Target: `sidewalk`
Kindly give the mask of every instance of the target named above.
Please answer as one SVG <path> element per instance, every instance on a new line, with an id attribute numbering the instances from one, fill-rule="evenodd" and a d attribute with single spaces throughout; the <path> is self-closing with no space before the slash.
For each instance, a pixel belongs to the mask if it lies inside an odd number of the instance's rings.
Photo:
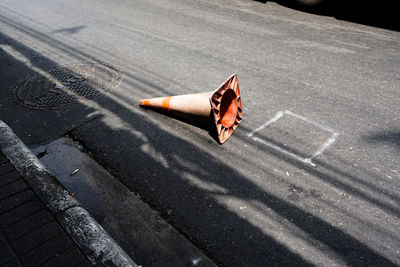
<path id="1" fill-rule="evenodd" d="M 0 260 L 0 266 L 93 266 L 73 241 L 47 209 L 29 186 L 11 164 L 4 154 L 0 152 Z"/>
<path id="2" fill-rule="evenodd" d="M 6 124 L 0 120 L 0 266 L 137 266 L 124 251 L 92 217 L 86 210 L 81 207 L 79 202 L 69 194 L 67 190 L 41 165 L 39 161 Z"/>

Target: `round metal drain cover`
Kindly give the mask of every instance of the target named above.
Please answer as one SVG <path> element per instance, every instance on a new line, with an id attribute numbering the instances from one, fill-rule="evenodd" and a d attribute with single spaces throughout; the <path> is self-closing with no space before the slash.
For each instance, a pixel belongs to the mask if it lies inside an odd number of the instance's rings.
<path id="1" fill-rule="evenodd" d="M 85 63 L 60 67 L 50 70 L 44 75 L 39 75 L 27 80 L 15 88 L 13 92 L 13 98 L 19 103 L 30 108 L 43 109 L 58 109 L 82 100 L 90 99 L 98 95 L 103 91 L 115 88 L 117 85 L 120 77 L 118 71 L 110 67 L 98 64 Z"/>

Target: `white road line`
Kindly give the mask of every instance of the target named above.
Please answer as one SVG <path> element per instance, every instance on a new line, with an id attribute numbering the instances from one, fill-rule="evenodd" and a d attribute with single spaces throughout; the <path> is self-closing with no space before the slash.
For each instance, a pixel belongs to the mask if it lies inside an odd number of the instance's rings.
<path id="1" fill-rule="evenodd" d="M 248 134 L 248 137 L 252 137 L 254 133 L 259 131 L 263 129 L 272 123 L 275 122 L 284 115 L 284 112 L 283 111 L 279 111 L 274 117 L 261 126 L 256 129 L 252 132 Z"/>
<path id="2" fill-rule="evenodd" d="M 285 111 L 280 111 L 271 119 L 247 135 L 255 141 L 261 143 L 295 159 L 306 164 L 309 164 L 315 168 L 316 164 L 312 162 L 313 159 L 324 152 L 327 149 L 334 143 L 339 135 L 337 131 L 330 127 L 317 122 L 300 115 L 292 112 L 288 110 L 283 110 Z M 285 114 L 304 121 L 317 127 L 327 132 L 331 133 L 331 137 L 321 145 L 315 153 L 313 153 L 311 157 L 305 158 L 298 155 L 272 143 L 261 138 L 253 136 L 255 133 L 267 127 L 278 120 L 285 115 Z"/>

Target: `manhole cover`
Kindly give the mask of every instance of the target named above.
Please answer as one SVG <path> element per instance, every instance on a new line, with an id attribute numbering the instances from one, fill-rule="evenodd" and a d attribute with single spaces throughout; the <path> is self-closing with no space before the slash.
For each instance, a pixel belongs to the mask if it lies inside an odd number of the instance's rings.
<path id="1" fill-rule="evenodd" d="M 18 85 L 13 92 L 13 98 L 19 103 L 30 108 L 41 109 L 58 109 L 77 102 L 81 100 L 85 100 L 93 98 L 98 95 L 103 91 L 112 89 L 116 87 L 120 78 L 118 71 L 110 67 L 98 64 L 85 63 L 55 68 L 47 72 L 46 75 L 39 75 L 29 79 Z"/>

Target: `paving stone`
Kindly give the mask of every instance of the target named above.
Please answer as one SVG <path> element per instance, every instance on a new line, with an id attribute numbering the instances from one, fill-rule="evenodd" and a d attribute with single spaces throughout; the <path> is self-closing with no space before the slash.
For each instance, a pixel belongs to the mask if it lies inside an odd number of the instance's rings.
<path id="1" fill-rule="evenodd" d="M 33 192 L 34 191 L 28 190 L 24 190 L 17 194 L 4 199 L 0 201 L 0 215 L 8 210 L 12 209 L 19 205 L 23 204 L 23 203 L 36 197 Z"/>
<path id="2" fill-rule="evenodd" d="M 29 233 L 43 225 L 53 220 L 55 220 L 47 210 L 42 210 L 25 218 L 14 224 L 10 226 L 9 226 L 3 230 L 6 236 L 12 241 Z"/>
<path id="3" fill-rule="evenodd" d="M 10 172 L 14 170 L 14 167 L 8 162 L 4 163 L 1 163 L 0 166 L 0 175 L 2 175 L 6 173 Z"/>
<path id="4" fill-rule="evenodd" d="M 83 266 L 91 266 L 90 262 L 89 262 L 79 249 L 75 246 L 74 246 L 52 259 L 42 265 L 42 267 L 54 267 L 52 266 L 63 267 L 77 266 L 83 264 L 85 265 Z"/>
<path id="5" fill-rule="evenodd" d="M 9 262 L 8 262 L 5 264 L 0 266 L 5 267 L 23 267 L 23 266 L 19 259 L 17 258 L 15 258 Z"/>
<path id="6" fill-rule="evenodd" d="M 68 249 L 74 245 L 74 244 L 67 234 L 63 233 L 52 239 L 31 251 L 25 254 L 20 257 L 22 263 L 27 266 L 35 266 L 40 265 L 48 260 L 52 258 L 60 255 Z"/>
<path id="7" fill-rule="evenodd" d="M 2 175 L 0 175 L 0 187 L 11 183 L 17 180 L 22 179 L 22 178 L 17 171 L 13 171 Z"/>
<path id="8" fill-rule="evenodd" d="M 44 207 L 40 200 L 36 198 L 34 198 L 13 209 L 6 212 L 0 215 L 0 227 L 4 228 L 12 224 L 17 222 L 22 219 L 40 210 L 44 209 Z"/>
<path id="9" fill-rule="evenodd" d="M 22 180 L 18 180 L 14 182 L 13 182 L 10 184 L 0 187 L 0 200 L 1 200 L 19 192 L 23 190 L 28 188 L 27 184 Z"/>
<path id="10" fill-rule="evenodd" d="M 0 230 L 0 266 L 1 266 L 17 257 L 14 251 L 8 243 L 7 239 L 6 238 Z"/>
<path id="11" fill-rule="evenodd" d="M 16 240 L 12 242 L 12 244 L 18 254 L 23 254 L 30 250 L 31 250 L 41 245 L 58 235 L 64 231 L 56 221 L 52 221 L 48 223 L 31 232 Z"/>

